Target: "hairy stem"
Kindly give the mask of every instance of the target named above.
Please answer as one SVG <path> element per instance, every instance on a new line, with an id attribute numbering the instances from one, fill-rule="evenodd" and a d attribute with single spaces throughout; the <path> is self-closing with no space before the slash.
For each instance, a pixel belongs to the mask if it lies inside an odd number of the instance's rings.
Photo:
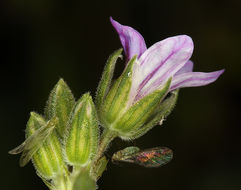
<path id="1" fill-rule="evenodd" d="M 98 150 L 95 161 L 97 161 L 102 157 L 104 153 L 107 149 L 111 141 L 117 136 L 116 133 L 108 129 L 105 129 L 102 134 L 99 147 Z"/>

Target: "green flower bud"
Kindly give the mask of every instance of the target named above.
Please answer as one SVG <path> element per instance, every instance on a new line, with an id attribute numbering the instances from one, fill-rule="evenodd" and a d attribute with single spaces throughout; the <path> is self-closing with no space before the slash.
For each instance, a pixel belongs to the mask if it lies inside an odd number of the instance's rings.
<path id="1" fill-rule="evenodd" d="M 99 139 L 99 131 L 96 112 L 94 104 L 91 97 L 88 93 L 83 95 L 76 105 L 72 113 L 68 128 L 68 132 L 64 140 L 64 144 L 66 161 L 71 165 L 76 166 L 83 166 L 88 164 L 92 160 L 96 153 Z"/>
<path id="2" fill-rule="evenodd" d="M 70 114 L 74 106 L 75 102 L 74 96 L 72 94 L 70 89 L 63 79 L 60 79 L 51 92 L 48 100 L 47 103 L 45 111 L 45 115 L 48 120 L 55 116 L 58 117 L 59 121 L 57 127 L 57 131 L 61 137 L 63 137 L 66 129 L 67 122 L 69 119 Z"/>
<path id="3" fill-rule="evenodd" d="M 45 135 L 49 135 L 44 142 L 38 142 L 38 135 L 35 140 L 38 143 L 43 143 L 32 157 L 32 161 L 37 172 L 40 176 L 46 179 L 52 179 L 57 175 L 63 170 L 64 164 L 62 155 L 61 150 L 61 144 L 58 138 L 57 134 L 55 130 L 51 130 L 51 134 L 47 134 Z M 53 126 L 51 125 L 56 125 L 58 121 L 56 117 L 52 118 L 50 121 L 46 122 L 43 117 L 36 113 L 32 112 L 26 128 L 26 138 L 27 138 L 35 134 L 36 131 L 43 126 L 48 125 Z"/>

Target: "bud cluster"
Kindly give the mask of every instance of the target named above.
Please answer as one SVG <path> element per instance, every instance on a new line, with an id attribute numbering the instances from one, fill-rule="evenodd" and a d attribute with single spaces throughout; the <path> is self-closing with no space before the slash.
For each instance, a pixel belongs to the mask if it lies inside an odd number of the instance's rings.
<path id="1" fill-rule="evenodd" d="M 109 57 L 97 90 L 95 104 L 90 94 L 86 93 L 76 102 L 74 97 L 70 89 L 63 79 L 60 79 L 51 92 L 45 108 L 44 116 L 32 111 L 26 129 L 26 140 L 19 146 L 9 152 L 12 154 L 22 153 L 20 160 L 20 167 L 25 165 L 31 159 L 38 175 L 51 190 L 93 189 L 97 188 L 95 184 L 106 168 L 108 162 L 107 158 L 103 155 L 109 144 L 115 137 L 119 137 L 123 139 L 134 139 L 140 137 L 166 117 L 175 104 L 177 97 L 177 93 L 173 93 L 166 99 L 171 81 L 171 77 L 166 83 L 162 89 L 157 90 L 141 99 L 133 105 L 129 103 L 131 97 L 130 93 L 133 80 L 132 76 L 134 64 L 137 61 L 135 56 L 130 60 L 121 76 L 114 82 L 112 81 L 115 65 L 118 58 L 121 57 L 122 49 L 118 49 Z M 100 132 L 99 125 L 103 127 L 104 130 L 100 138 Z"/>
<path id="2" fill-rule="evenodd" d="M 68 190 L 77 189 L 81 186 L 86 187 L 88 189 L 95 189 L 95 182 L 96 178 L 90 175 L 90 173 L 97 150 L 99 142 L 99 129 L 97 115 L 92 98 L 89 93 L 85 94 L 76 102 L 68 86 L 63 79 L 60 79 L 51 92 L 46 106 L 44 116 L 32 111 L 25 131 L 26 135 L 26 140 L 19 146 L 9 152 L 9 153 L 14 154 L 22 153 L 20 160 L 20 166 L 25 166 L 31 159 L 38 175 L 51 190 Z M 76 183 L 78 181 L 88 181 L 85 185 Z M 95 164 L 95 168 L 99 165 Z"/>

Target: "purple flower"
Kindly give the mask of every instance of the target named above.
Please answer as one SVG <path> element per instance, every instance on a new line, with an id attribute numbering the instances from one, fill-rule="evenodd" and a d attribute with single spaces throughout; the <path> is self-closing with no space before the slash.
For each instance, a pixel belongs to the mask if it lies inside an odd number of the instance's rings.
<path id="1" fill-rule="evenodd" d="M 130 99 L 129 103 L 133 104 L 145 96 L 158 89 L 161 89 L 167 80 L 172 76 L 172 80 L 169 92 L 179 88 L 199 86 L 203 86 L 214 82 L 225 70 L 221 70 L 207 73 L 201 72 L 193 72 L 193 63 L 190 59 L 193 52 L 194 45 L 192 39 L 186 35 L 181 35 L 167 38 L 156 43 L 147 49 L 144 39 L 140 33 L 131 27 L 122 25 L 116 21 L 110 18 L 111 23 L 119 35 L 119 37 L 125 53 L 128 62 L 134 55 L 138 57 L 133 69 L 133 77 L 130 95 Z"/>

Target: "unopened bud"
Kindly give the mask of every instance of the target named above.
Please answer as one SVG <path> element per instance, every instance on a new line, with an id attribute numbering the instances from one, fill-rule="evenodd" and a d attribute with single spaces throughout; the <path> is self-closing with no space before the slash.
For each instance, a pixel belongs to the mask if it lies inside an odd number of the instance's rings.
<path id="1" fill-rule="evenodd" d="M 75 102 L 74 96 L 72 94 L 70 89 L 63 79 L 60 79 L 51 92 L 49 97 L 45 111 L 45 115 L 48 120 L 56 116 L 59 120 L 57 128 L 57 131 L 61 137 L 63 137 L 66 130 L 66 126 L 69 119 L 70 114 L 74 106 Z"/>
<path id="2" fill-rule="evenodd" d="M 35 139 L 36 143 L 42 143 L 42 144 L 37 151 L 33 154 L 32 159 L 33 164 L 36 169 L 38 174 L 46 179 L 51 179 L 55 177 L 63 168 L 64 164 L 61 151 L 61 145 L 55 130 L 51 130 L 51 134 L 45 134 L 48 135 L 44 142 L 38 142 L 38 135 Z M 26 138 L 27 138 L 34 134 L 41 127 L 46 125 L 51 127 L 52 126 L 57 124 L 58 120 L 56 117 L 52 118 L 50 121 L 46 122 L 43 117 L 36 113 L 32 112 L 29 120 L 27 124 L 26 133 Z"/>
<path id="3" fill-rule="evenodd" d="M 83 95 L 76 105 L 71 115 L 70 124 L 69 122 L 68 130 L 64 142 L 66 160 L 70 165 L 77 166 L 83 166 L 89 163 L 92 159 L 96 153 L 99 139 L 99 131 L 96 112 L 94 104 L 90 95 L 88 93 Z"/>

